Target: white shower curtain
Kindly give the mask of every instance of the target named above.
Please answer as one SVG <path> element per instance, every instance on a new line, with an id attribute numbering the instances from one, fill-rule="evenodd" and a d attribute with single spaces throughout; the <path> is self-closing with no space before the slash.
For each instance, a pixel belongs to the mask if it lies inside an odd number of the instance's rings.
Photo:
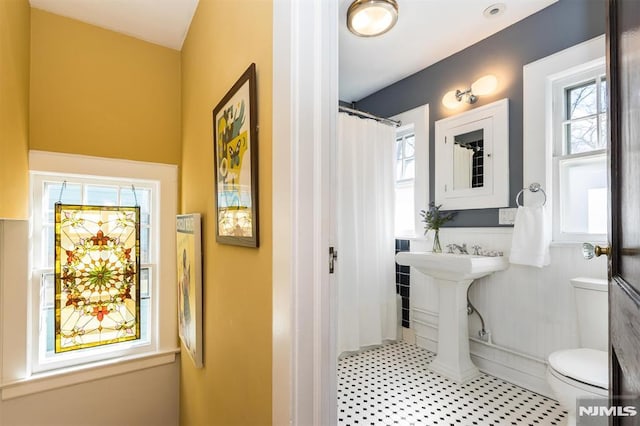
<path id="1" fill-rule="evenodd" d="M 472 188 L 472 180 L 473 158 L 474 153 L 473 149 L 467 148 L 455 143 L 453 151 L 454 157 L 453 166 L 454 179 L 453 184 L 454 190 Z"/>
<path id="2" fill-rule="evenodd" d="M 338 291 L 338 333 L 337 352 L 356 351 L 363 347 L 379 344 L 386 340 L 395 340 L 397 328 L 395 282 L 394 199 L 394 174 L 395 128 L 369 119 L 363 119 L 340 112 L 338 125 L 339 133 L 337 155 L 337 245 L 339 257 L 336 271 Z"/>

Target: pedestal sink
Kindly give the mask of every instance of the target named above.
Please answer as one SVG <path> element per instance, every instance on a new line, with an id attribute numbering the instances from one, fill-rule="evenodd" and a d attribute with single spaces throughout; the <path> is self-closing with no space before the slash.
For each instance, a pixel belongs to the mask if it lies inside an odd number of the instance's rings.
<path id="1" fill-rule="evenodd" d="M 468 334 L 467 303 L 466 292 L 473 280 L 507 268 L 509 263 L 505 257 L 494 257 L 454 254 L 438 254 L 427 252 L 399 252 L 396 256 L 396 262 L 401 265 L 412 266 L 420 272 L 433 277 L 439 289 L 438 349 L 436 358 L 429 364 L 429 369 L 458 383 L 462 383 L 472 379 L 481 374 L 470 358 Z"/>

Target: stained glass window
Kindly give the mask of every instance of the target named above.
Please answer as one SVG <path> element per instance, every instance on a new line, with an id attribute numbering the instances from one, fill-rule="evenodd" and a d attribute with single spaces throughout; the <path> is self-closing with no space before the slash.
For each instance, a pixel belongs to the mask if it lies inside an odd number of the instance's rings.
<path id="1" fill-rule="evenodd" d="M 55 204 L 55 276 L 56 332 L 55 353 L 138 339 L 140 339 L 140 207 L 91 206 Z"/>

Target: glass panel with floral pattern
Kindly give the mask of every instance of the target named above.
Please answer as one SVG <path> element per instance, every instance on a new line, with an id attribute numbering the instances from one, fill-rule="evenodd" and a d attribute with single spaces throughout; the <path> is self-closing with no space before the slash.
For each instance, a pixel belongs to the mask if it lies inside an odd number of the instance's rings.
<path id="1" fill-rule="evenodd" d="M 56 332 L 55 353 L 139 339 L 140 331 L 140 207 L 91 206 L 56 204 L 55 213 L 55 274 Z"/>

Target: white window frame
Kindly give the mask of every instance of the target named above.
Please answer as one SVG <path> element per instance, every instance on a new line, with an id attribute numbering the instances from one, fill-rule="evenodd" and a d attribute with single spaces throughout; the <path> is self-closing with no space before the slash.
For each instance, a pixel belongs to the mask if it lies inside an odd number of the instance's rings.
<path id="1" fill-rule="evenodd" d="M 552 87 L 554 81 L 598 63 L 602 63 L 606 50 L 605 36 L 602 35 L 526 65 L 523 68 L 523 187 L 527 187 L 533 183 L 539 183 L 547 194 L 546 211 L 548 228 L 544 230 L 548 233 L 551 240 L 555 191 L 553 183 L 553 104 Z M 523 195 L 523 204 L 528 206 L 539 205 L 541 198 L 541 194 L 525 191 Z M 551 245 L 574 245 L 579 241 L 553 241 Z"/>
<path id="2" fill-rule="evenodd" d="M 553 205 L 552 236 L 554 242 L 607 242 L 607 233 L 586 233 L 564 232 L 562 224 L 564 198 L 562 194 L 566 194 L 566 187 L 560 167 L 561 162 L 568 161 L 586 161 L 600 159 L 604 156 L 606 161 L 606 148 L 582 153 L 568 154 L 565 126 L 566 118 L 566 90 L 590 81 L 595 80 L 598 106 L 597 120 L 599 124 L 600 86 L 601 77 L 606 74 L 605 59 L 603 58 L 599 61 L 591 62 L 575 69 L 562 76 L 557 76 L 552 83 L 552 100 L 553 156 Z"/>
<path id="3" fill-rule="evenodd" d="M 31 216 L 33 225 L 32 240 L 31 301 L 31 345 L 32 349 L 31 360 L 31 371 L 35 373 L 73 366 L 90 362 L 149 352 L 157 349 L 157 339 L 152 330 L 158 316 L 157 306 L 153 302 L 155 291 L 158 287 L 157 261 L 160 249 L 158 224 L 160 205 L 160 184 L 157 180 L 125 179 L 121 178 L 99 177 L 31 171 Z M 54 274 L 54 267 L 45 266 L 47 259 L 41 229 L 45 226 L 42 222 L 43 215 L 43 188 L 46 182 L 63 184 L 66 180 L 68 184 L 78 184 L 97 186 L 112 186 L 117 185 L 121 188 L 133 185 L 137 189 L 151 189 L 150 220 L 150 230 L 149 263 L 140 263 L 140 269 L 148 269 L 150 273 L 149 282 L 150 301 L 147 321 L 146 340 L 136 340 L 82 349 L 56 354 L 46 354 L 47 333 L 42 329 L 45 325 L 42 316 L 42 281 L 44 274 Z"/>
<path id="4" fill-rule="evenodd" d="M 74 360 L 74 365 L 59 364 L 47 371 L 36 371 L 39 367 L 33 355 L 35 343 L 32 336 L 39 323 L 33 319 L 39 317 L 33 308 L 39 296 L 28 283 L 30 271 L 16 272 L 16 276 L 25 276 L 25 282 L 12 290 L 13 300 L 0 300 L 4 318 L 25 319 L 12 324 L 11 335 L 27 336 L 26 346 L 15 345 L 8 333 L 2 335 L 2 347 L 12 349 L 3 351 L 3 382 L 1 386 L 3 400 L 125 373 L 164 364 L 175 362 L 175 356 L 179 351 L 177 336 L 176 242 L 175 223 L 177 208 L 177 166 L 172 165 L 38 151 L 29 151 L 30 170 L 41 174 L 104 177 L 133 181 L 155 181 L 159 187 L 158 234 L 159 248 L 155 274 L 158 279 L 153 282 L 150 292 L 154 295 L 150 308 L 154 320 L 150 327 L 150 337 L 154 342 L 131 350 L 115 353 L 115 357 L 97 359 L 91 356 Z M 33 222 L 26 238 L 34 236 Z M 16 299 L 22 299 L 25 303 L 16 303 Z M 99 352 L 108 349 L 96 348 Z"/>
<path id="5" fill-rule="evenodd" d="M 397 178 L 398 172 L 396 168 L 394 175 L 396 178 L 395 180 L 396 200 L 398 195 L 397 191 L 402 189 L 406 190 L 410 188 L 413 193 L 414 222 L 415 222 L 415 184 L 416 180 L 415 175 L 415 169 L 416 153 L 415 149 L 416 143 L 414 124 L 410 123 L 411 124 L 404 125 L 396 129 L 396 137 L 395 142 L 396 146 L 394 150 L 396 157 L 394 163 L 394 167 L 398 168 L 398 161 L 402 161 L 403 177 L 404 175 L 405 165 L 407 160 L 410 159 L 414 162 L 414 175 L 410 178 Z M 410 226 L 403 226 L 402 229 L 396 229 L 395 232 L 396 236 L 411 235 L 415 234 L 414 223 L 410 223 Z M 405 157 L 406 140 L 409 136 L 414 138 L 414 149 L 413 156 L 409 157 Z M 397 159 L 397 149 L 398 143 L 402 143 L 402 159 Z M 397 209 L 397 200 L 395 206 Z"/>
<path id="6" fill-rule="evenodd" d="M 414 173 L 413 177 L 396 179 L 396 187 L 413 185 L 415 181 L 415 138 L 414 124 L 410 122 L 410 124 L 399 127 L 396 130 L 396 144 L 401 143 L 402 145 L 402 158 L 400 159 L 396 158 L 396 168 L 398 160 L 402 161 L 402 165 L 403 171 L 402 176 L 404 176 L 405 166 L 406 162 L 410 160 L 414 161 Z M 405 151 L 407 144 L 406 140 L 411 137 L 414 137 L 414 152 L 412 156 L 406 157 Z M 394 150 L 397 153 L 398 152 Z"/>
<path id="7" fill-rule="evenodd" d="M 412 126 L 415 138 L 414 145 L 414 158 L 415 172 L 413 181 L 414 195 L 414 223 L 411 228 L 402 233 L 396 233 L 395 237 L 401 239 L 424 238 L 424 225 L 421 221 L 421 216 L 417 213 L 421 210 L 428 208 L 429 200 L 429 134 L 428 128 L 429 118 L 429 105 L 425 104 L 389 118 L 400 121 L 402 125 L 397 130 L 397 135 L 408 129 Z"/>

